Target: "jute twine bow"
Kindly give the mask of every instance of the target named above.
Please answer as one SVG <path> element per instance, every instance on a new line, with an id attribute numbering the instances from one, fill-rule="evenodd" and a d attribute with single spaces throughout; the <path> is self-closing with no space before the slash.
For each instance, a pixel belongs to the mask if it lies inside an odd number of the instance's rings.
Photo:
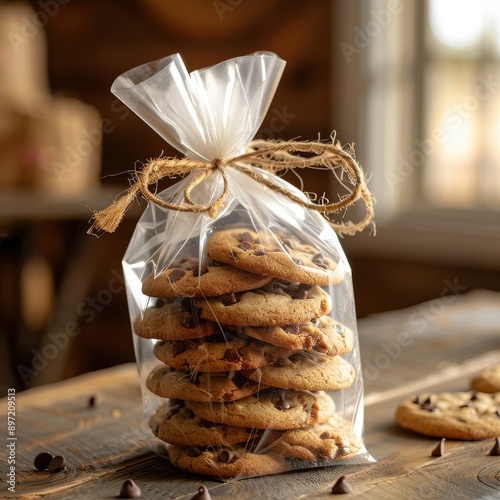
<path id="1" fill-rule="evenodd" d="M 135 178 L 127 192 L 102 211 L 94 211 L 93 216 L 94 221 L 88 233 L 95 234 L 99 230 L 111 233 L 115 231 L 123 218 L 127 209 L 140 191 L 145 198 L 159 206 L 171 210 L 198 213 L 207 213 L 214 219 L 226 202 L 230 194 L 229 184 L 226 169 L 230 167 L 242 172 L 273 191 L 280 193 L 287 198 L 302 206 L 325 214 L 338 213 L 362 199 L 365 205 L 365 216 L 361 221 L 354 223 L 350 221 L 339 223 L 329 222 L 338 233 L 353 234 L 364 229 L 373 219 L 373 202 L 361 167 L 356 160 L 350 147 L 343 149 L 338 142 L 327 143 L 319 141 L 311 142 L 296 141 L 280 142 L 256 140 L 249 145 L 246 153 L 229 159 L 219 158 L 209 162 L 195 161 L 188 158 L 159 158 L 151 161 L 135 174 Z M 290 170 L 305 168 L 324 169 L 332 171 L 347 192 L 335 203 L 318 204 L 298 196 L 262 175 L 257 168 L 252 167 L 258 167 L 264 171 L 276 174 Z M 198 175 L 194 176 L 185 189 L 183 202 L 179 204 L 171 203 L 162 199 L 148 188 L 164 177 L 174 178 L 195 171 L 200 171 Z M 223 182 L 223 192 L 213 203 L 203 204 L 194 202 L 191 196 L 193 189 L 215 172 L 221 175 Z M 301 156 L 296 153 L 308 154 Z M 348 181 L 343 178 L 345 173 Z"/>

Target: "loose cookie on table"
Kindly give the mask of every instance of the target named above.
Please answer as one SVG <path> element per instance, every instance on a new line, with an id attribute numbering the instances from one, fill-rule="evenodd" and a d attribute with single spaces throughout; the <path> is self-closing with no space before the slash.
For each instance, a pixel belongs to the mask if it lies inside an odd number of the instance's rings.
<path id="1" fill-rule="evenodd" d="M 200 316 L 205 319 L 219 322 L 226 325 L 243 326 L 264 326 L 287 325 L 294 323 L 302 323 L 326 314 L 331 310 L 332 305 L 330 295 L 319 287 L 299 284 L 276 280 L 265 286 L 255 290 L 206 299 L 196 299 L 196 305 L 200 310 Z"/>
<path id="2" fill-rule="evenodd" d="M 196 310 L 185 310 L 180 300 L 175 302 L 163 304 L 158 307 L 151 307 L 147 308 L 143 316 L 139 315 L 135 318 L 133 326 L 135 333 L 142 338 L 154 339 L 173 340 L 194 339 L 212 335 L 219 330 L 217 323 L 207 321 L 198 317 Z"/>
<path id="3" fill-rule="evenodd" d="M 154 369 L 146 379 L 146 385 L 149 390 L 158 396 L 165 398 L 188 400 L 203 402 L 217 402 L 232 401 L 245 398 L 265 388 L 263 384 L 251 381 L 236 372 L 224 373 L 195 373 L 173 370 L 166 366 L 161 366 Z"/>
<path id="4" fill-rule="evenodd" d="M 500 365 L 496 365 L 485 369 L 472 379 L 472 389 L 478 391 L 488 393 L 493 393 L 500 392 Z"/>
<path id="5" fill-rule="evenodd" d="M 310 321 L 280 326 L 268 327 L 239 327 L 238 331 L 257 339 L 277 346 L 289 349 L 320 352 L 332 356 L 349 352 L 353 349 L 354 343 L 354 335 L 353 331 L 330 317 L 325 315 L 319 318 L 314 318 Z"/>
<path id="6" fill-rule="evenodd" d="M 282 349 L 272 345 L 261 342 L 250 337 L 241 338 L 227 332 L 223 334 L 219 334 L 204 338 L 202 341 L 166 341 L 158 342 L 154 348 L 155 356 L 167 365 L 179 370 L 207 372 L 225 372 L 254 369 L 272 364 L 284 356 L 291 356 L 295 351 Z"/>
<path id="7" fill-rule="evenodd" d="M 249 452 L 244 445 L 229 448 L 223 447 L 204 448 L 194 447 L 183 447 L 172 445 L 168 449 L 170 461 L 176 467 L 187 472 L 202 475 L 227 479 L 237 477 L 251 477 L 281 473 L 287 471 L 286 462 L 279 456 L 271 453 L 261 454 Z"/>
<path id="8" fill-rule="evenodd" d="M 337 269 L 337 262 L 325 256 L 314 247 L 294 237 L 265 231 L 254 232 L 254 230 L 239 228 L 241 229 L 230 229 L 217 232 L 208 239 L 206 249 L 209 256 L 214 259 L 255 273 L 268 275 L 306 284 L 324 286 L 336 284 L 343 280 Z"/>
<path id="9" fill-rule="evenodd" d="M 215 446 L 228 446 L 240 443 L 246 443 L 257 439 L 262 435 L 263 431 L 249 428 L 231 426 L 209 422 L 198 417 L 181 402 L 172 406 L 163 406 L 156 410 L 150 417 L 149 424 L 155 436 L 168 443 L 175 444 L 181 446 L 194 446 L 205 447 L 210 445 Z"/>
<path id="10" fill-rule="evenodd" d="M 360 441 L 352 431 L 351 424 L 340 416 L 335 414 L 325 423 L 306 428 L 283 431 L 273 431 L 266 433 L 262 439 L 257 445 L 257 449 L 261 451 L 268 450 L 279 453 L 286 458 L 296 458 L 300 460 L 345 460 L 355 455 L 361 447 Z"/>
<path id="11" fill-rule="evenodd" d="M 328 420 L 333 414 L 336 406 L 330 396 L 322 392 L 315 393 L 306 391 L 267 389 L 259 393 L 240 400 L 226 403 L 205 403 L 186 401 L 185 405 L 199 417 L 209 421 L 242 427 L 254 427 L 258 429 L 268 429 L 283 430 L 306 427 L 322 423 Z"/>
<path id="12" fill-rule="evenodd" d="M 270 282 L 272 278 L 268 276 L 258 275 L 229 265 L 214 263 L 200 266 L 198 259 L 185 257 L 173 263 L 166 269 L 156 275 L 152 273 L 143 281 L 142 292 L 149 296 L 164 298 L 214 296 L 247 290 L 260 287 Z"/>
<path id="13" fill-rule="evenodd" d="M 329 391 L 345 389 L 351 386 L 356 376 L 356 372 L 350 363 L 338 356 L 330 356 L 319 353 L 312 353 L 300 352 L 288 357 L 279 358 L 273 365 L 266 366 L 250 371 L 242 371 L 241 373 L 252 380 L 274 387 L 289 389 L 316 391 Z"/>
<path id="14" fill-rule="evenodd" d="M 488 394 L 472 391 L 470 392 L 438 393 L 422 394 L 411 400 L 404 401 L 397 409 L 396 416 L 397 423 L 407 429 L 429 436 L 461 440 L 481 440 L 495 437 L 500 435 L 500 393 L 494 394 Z"/>

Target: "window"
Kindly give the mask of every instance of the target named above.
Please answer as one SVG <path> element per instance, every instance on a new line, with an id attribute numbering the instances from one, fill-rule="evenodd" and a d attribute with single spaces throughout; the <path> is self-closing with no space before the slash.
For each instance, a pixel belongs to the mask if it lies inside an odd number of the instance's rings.
<path id="1" fill-rule="evenodd" d="M 496 0 L 358 0 L 352 3 L 342 2 L 344 26 L 334 20 L 334 48 L 338 57 L 334 62 L 334 74 L 349 79 L 349 83 L 343 84 L 341 97 L 333 96 L 333 125 L 355 115 L 356 154 L 370 177 L 370 188 L 376 200 L 377 237 L 368 245 L 364 238 L 354 238 L 346 243 L 351 249 L 389 256 L 395 254 L 489 268 L 500 268 L 500 79 L 500 3 Z M 347 138 L 355 131 L 351 126 Z"/>

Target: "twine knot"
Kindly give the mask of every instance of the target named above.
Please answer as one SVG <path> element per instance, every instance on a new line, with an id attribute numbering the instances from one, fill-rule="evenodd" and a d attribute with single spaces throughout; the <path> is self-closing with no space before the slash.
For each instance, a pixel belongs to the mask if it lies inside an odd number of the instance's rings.
<path id="1" fill-rule="evenodd" d="M 339 234 L 353 234 L 364 229 L 373 219 L 373 203 L 362 168 L 356 161 L 352 147 L 343 148 L 339 143 L 296 141 L 283 142 L 256 140 L 249 145 L 246 153 L 230 159 L 217 158 L 209 162 L 197 161 L 186 158 L 160 158 L 150 161 L 136 176 L 135 180 L 125 194 L 103 210 L 93 212 L 94 221 L 87 233 L 95 235 L 97 230 L 114 232 L 123 218 L 127 209 L 140 191 L 144 198 L 163 208 L 172 210 L 196 213 L 207 213 L 214 219 L 225 204 L 230 194 L 229 183 L 225 167 L 231 167 L 251 177 L 263 186 L 281 194 L 290 200 L 304 207 L 324 214 L 337 213 L 353 204 L 360 199 L 364 201 L 366 214 L 362 220 L 356 223 L 350 221 L 330 224 Z M 274 174 L 299 168 L 309 168 L 330 170 L 348 193 L 339 197 L 339 202 L 317 204 L 296 195 L 292 192 L 261 173 L 261 170 Z M 184 189 L 184 201 L 179 204 L 171 203 L 162 199 L 150 190 L 149 186 L 166 177 L 172 178 L 199 171 Z M 191 196 L 193 189 L 215 172 L 223 179 L 223 192 L 215 201 L 208 204 L 196 203 Z"/>

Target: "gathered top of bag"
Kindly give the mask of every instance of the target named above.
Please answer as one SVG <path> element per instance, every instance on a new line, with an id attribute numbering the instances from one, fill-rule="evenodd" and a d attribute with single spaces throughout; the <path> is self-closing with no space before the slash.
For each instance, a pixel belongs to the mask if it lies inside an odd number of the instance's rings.
<path id="1" fill-rule="evenodd" d="M 184 155 L 194 160 L 209 162 L 217 158 L 230 158 L 243 153 L 261 125 L 274 95 L 286 63 L 272 52 L 259 52 L 254 54 L 231 59 L 210 67 L 188 73 L 181 56 L 177 54 L 131 69 L 116 79 L 112 86 L 111 91 L 171 145 Z"/>
<path id="2" fill-rule="evenodd" d="M 364 201 L 366 214 L 360 222 L 330 223 L 338 233 L 353 234 L 368 226 L 373 216 L 373 205 L 363 171 L 355 158 L 353 148 L 334 143 L 300 141 L 281 142 L 273 141 L 252 141 L 268 110 L 286 63 L 274 53 L 258 52 L 251 55 L 233 58 L 216 65 L 189 73 L 178 53 L 132 69 L 117 78 L 111 88 L 112 92 L 149 125 L 165 140 L 183 154 L 184 158 L 159 158 L 148 163 L 140 172 L 136 172 L 130 188 L 126 193 L 107 208 L 93 214 L 94 222 L 88 233 L 94 234 L 96 229 L 113 232 L 121 221 L 127 208 L 139 192 L 148 200 L 166 209 L 208 214 L 215 217 L 230 195 L 226 168 L 232 167 L 250 176 L 266 187 L 282 194 L 296 203 L 324 214 L 340 212 L 360 199 Z M 265 172 L 274 174 L 298 168 L 329 169 L 347 192 L 339 197 L 339 201 L 320 205 L 312 202 L 305 196 L 298 196 L 272 180 Z M 148 188 L 164 177 L 183 176 L 192 172 L 196 174 L 185 190 L 183 204 L 173 204 L 157 196 Z M 223 177 L 223 189 L 219 197 L 207 204 L 195 203 L 190 195 L 194 188 L 215 172 Z"/>

